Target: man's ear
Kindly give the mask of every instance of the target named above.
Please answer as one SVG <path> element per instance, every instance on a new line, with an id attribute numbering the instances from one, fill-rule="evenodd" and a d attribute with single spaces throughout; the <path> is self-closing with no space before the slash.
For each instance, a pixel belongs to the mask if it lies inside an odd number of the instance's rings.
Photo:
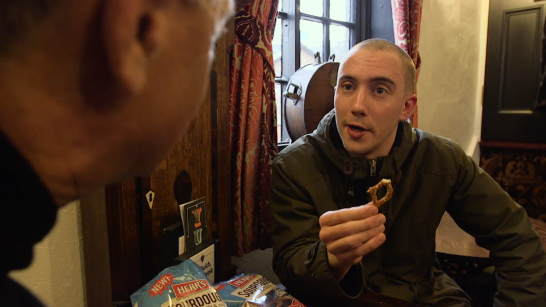
<path id="1" fill-rule="evenodd" d="M 106 55 L 117 89 L 122 93 L 130 95 L 138 94 L 143 88 L 147 80 L 149 64 L 165 43 L 167 29 L 165 11 L 159 8 L 157 2 L 148 0 L 110 0 L 103 2 L 103 10 L 102 28 Z"/>
<path id="2" fill-rule="evenodd" d="M 410 117 L 414 110 L 417 102 L 417 95 L 414 93 L 409 95 L 406 99 L 404 103 L 403 109 L 399 119 L 400 121 L 404 121 L 408 119 Z"/>

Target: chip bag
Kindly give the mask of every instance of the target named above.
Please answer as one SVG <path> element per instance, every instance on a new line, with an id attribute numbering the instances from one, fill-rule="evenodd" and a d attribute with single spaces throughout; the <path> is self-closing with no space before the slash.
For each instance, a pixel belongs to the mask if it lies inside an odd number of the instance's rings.
<path id="1" fill-rule="evenodd" d="M 221 297 L 210 283 L 202 269 L 191 260 L 186 260 L 180 264 L 167 268 L 162 271 L 153 279 L 130 296 L 133 307 L 227 307 Z"/>
<path id="2" fill-rule="evenodd" d="M 287 307 L 304 307 L 306 306 L 290 295 L 282 288 L 272 283 L 263 276 L 254 274 L 240 274 L 227 281 L 218 283 L 213 286 L 220 295 L 228 307 L 249 307 L 264 306 Z"/>

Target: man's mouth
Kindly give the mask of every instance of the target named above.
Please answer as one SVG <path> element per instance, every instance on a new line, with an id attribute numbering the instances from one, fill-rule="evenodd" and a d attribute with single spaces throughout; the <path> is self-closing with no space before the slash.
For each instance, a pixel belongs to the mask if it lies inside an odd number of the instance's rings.
<path id="1" fill-rule="evenodd" d="M 366 135 L 370 132 L 370 130 L 360 124 L 350 123 L 348 124 L 347 125 L 347 132 L 349 137 L 356 140 L 361 138 Z"/>
<path id="2" fill-rule="evenodd" d="M 355 131 L 360 132 L 367 131 L 367 129 L 362 126 L 354 124 L 348 124 L 347 126 L 351 129 Z"/>

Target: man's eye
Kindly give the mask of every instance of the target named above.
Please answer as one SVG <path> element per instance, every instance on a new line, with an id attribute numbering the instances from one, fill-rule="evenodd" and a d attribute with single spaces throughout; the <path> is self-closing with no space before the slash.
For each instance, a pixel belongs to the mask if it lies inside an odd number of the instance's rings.
<path id="1" fill-rule="evenodd" d="M 354 87 L 350 84 L 343 84 L 342 87 L 344 90 L 352 90 L 353 88 Z"/>
<path id="2" fill-rule="evenodd" d="M 384 88 L 377 88 L 376 87 L 375 92 L 378 94 L 382 95 L 387 93 L 387 90 Z"/>

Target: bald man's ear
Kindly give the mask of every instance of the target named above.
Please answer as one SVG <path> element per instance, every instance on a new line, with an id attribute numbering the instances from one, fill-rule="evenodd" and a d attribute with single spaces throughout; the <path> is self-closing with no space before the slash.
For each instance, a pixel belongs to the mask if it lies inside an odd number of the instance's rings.
<path id="1" fill-rule="evenodd" d="M 115 86 L 123 93 L 131 95 L 138 94 L 143 88 L 147 80 L 149 64 L 165 43 L 167 29 L 165 11 L 158 6 L 159 1 L 147 0 L 111 0 L 103 2 L 103 13 L 102 25 L 106 56 L 115 80 Z"/>
<path id="2" fill-rule="evenodd" d="M 417 101 L 417 95 L 415 94 L 410 94 L 406 99 L 403 108 L 402 113 L 399 119 L 401 121 L 407 120 L 412 114 L 415 108 Z"/>

